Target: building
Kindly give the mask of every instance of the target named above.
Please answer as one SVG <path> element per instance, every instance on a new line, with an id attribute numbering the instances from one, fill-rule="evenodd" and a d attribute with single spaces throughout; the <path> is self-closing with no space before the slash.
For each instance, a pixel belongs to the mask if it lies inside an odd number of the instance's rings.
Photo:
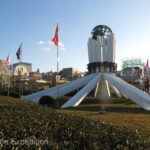
<path id="1" fill-rule="evenodd" d="M 122 62 L 122 69 L 124 69 L 128 67 L 132 68 L 130 67 L 134 66 L 132 67 L 140 67 L 142 70 L 144 67 L 144 63 L 140 57 L 135 57 L 137 58 L 133 58 L 123 59 Z"/>
<path id="2" fill-rule="evenodd" d="M 17 76 L 19 73 L 19 71 L 23 71 L 20 73 L 25 76 L 29 76 L 29 73 L 32 72 L 32 64 L 31 63 L 19 62 L 20 63 L 15 63 L 13 66 L 13 75 Z"/>
<path id="3" fill-rule="evenodd" d="M 0 60 L 0 73 L 4 72 L 5 70 L 5 62 L 7 61 L 3 60 Z"/>
<path id="4" fill-rule="evenodd" d="M 5 66 L 6 61 L 4 60 L 0 60 L 0 74 L 11 76 L 12 74 L 12 70 L 9 70 L 9 65 L 7 66 Z"/>
<path id="5" fill-rule="evenodd" d="M 42 79 L 42 77 L 41 73 L 37 72 L 30 72 L 29 75 L 30 78 L 32 78 L 40 80 Z"/>
<path id="6" fill-rule="evenodd" d="M 0 60 L 0 89 L 5 90 L 3 89 L 7 90 L 6 89 L 11 87 L 12 75 L 12 70 L 9 69 L 9 66 L 5 66 L 6 60 Z"/>
<path id="7" fill-rule="evenodd" d="M 143 83 L 144 73 L 143 74 L 144 63 L 140 57 L 136 57 L 138 58 L 134 58 L 126 59 L 122 60 L 122 71 L 121 71 L 119 76 L 124 80 L 133 85 L 137 87 L 138 88 L 143 89 L 143 85 L 144 87 Z"/>
<path id="8" fill-rule="evenodd" d="M 147 79 L 147 77 L 150 81 L 150 67 L 144 74 L 144 78 Z"/>
<path id="9" fill-rule="evenodd" d="M 59 75 L 60 73 L 61 78 L 68 79 L 68 80 L 72 79 L 74 75 L 78 75 L 76 74 L 82 75 L 83 73 L 76 69 L 72 68 L 64 68 L 60 71 Z"/>

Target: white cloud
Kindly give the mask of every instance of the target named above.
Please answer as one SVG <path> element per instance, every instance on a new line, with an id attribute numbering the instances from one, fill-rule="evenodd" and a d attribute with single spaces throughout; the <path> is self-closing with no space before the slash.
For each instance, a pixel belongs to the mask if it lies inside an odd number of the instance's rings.
<path id="1" fill-rule="evenodd" d="M 48 44 L 51 45 L 54 43 L 51 41 L 49 41 Z"/>
<path id="2" fill-rule="evenodd" d="M 44 46 L 43 51 L 47 52 L 51 50 L 50 47 L 45 47 Z"/>
<path id="3" fill-rule="evenodd" d="M 66 48 L 65 47 L 61 47 L 60 50 L 64 50 L 65 52 Z"/>
<path id="4" fill-rule="evenodd" d="M 59 42 L 58 45 L 59 45 L 59 49 L 65 51 L 67 49 L 63 46 L 65 45 L 61 42 Z"/>
<path id="5" fill-rule="evenodd" d="M 60 47 L 64 47 L 64 44 L 60 42 L 58 42 L 58 44 Z"/>
<path id="6" fill-rule="evenodd" d="M 39 41 L 38 44 L 40 45 L 44 45 L 44 41 Z"/>
<path id="7" fill-rule="evenodd" d="M 66 50 L 66 48 L 65 48 L 63 43 L 62 42 L 58 42 L 59 49 L 62 50 Z M 48 43 L 49 45 L 53 45 L 54 47 L 54 45 L 53 41 L 49 41 Z"/>

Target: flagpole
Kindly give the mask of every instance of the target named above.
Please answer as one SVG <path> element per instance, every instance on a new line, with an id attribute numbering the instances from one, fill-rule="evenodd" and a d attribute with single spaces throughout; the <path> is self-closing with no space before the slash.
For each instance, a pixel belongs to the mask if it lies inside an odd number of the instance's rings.
<path id="1" fill-rule="evenodd" d="M 132 86 L 133 84 L 133 71 L 132 73 Z"/>
<path id="2" fill-rule="evenodd" d="M 59 72 L 59 56 L 58 45 L 57 48 L 57 75 Z"/>
<path id="3" fill-rule="evenodd" d="M 132 66 L 132 86 L 133 84 L 133 78 L 134 80 L 133 75 L 133 70 L 134 72 L 133 63 Z"/>
<path id="4" fill-rule="evenodd" d="M 51 76 L 51 88 L 52 86 L 52 74 Z"/>
<path id="5" fill-rule="evenodd" d="M 19 66 L 20 64 L 19 70 L 19 74 L 20 76 L 21 64 L 21 56 L 19 59 Z M 21 77 L 19 77 L 20 79 L 20 87 L 19 94 L 21 94 Z M 21 46 L 22 46 L 22 45 L 21 44 Z"/>
<path id="6" fill-rule="evenodd" d="M 59 92 L 59 85 L 58 81 L 59 69 L 59 55 L 58 42 L 59 44 L 58 40 L 59 42 L 58 37 L 58 22 L 57 25 L 54 38 L 52 40 L 54 43 L 56 47 L 57 45 L 57 73 L 56 80 L 57 84 L 56 82 L 57 86 L 57 101 L 56 104 L 58 108 L 58 104 Z"/>
<path id="7" fill-rule="evenodd" d="M 20 66 L 20 71 L 19 72 L 21 73 L 22 68 L 22 42 L 20 47 L 21 49 L 20 51 L 21 53 L 20 52 L 21 56 L 19 60 L 20 65 L 21 67 Z M 21 75 L 20 80 L 20 94 L 22 94 L 22 75 Z"/>
<path id="8" fill-rule="evenodd" d="M 58 81 L 59 69 L 59 53 L 58 44 L 57 47 L 57 79 L 56 77 L 57 83 L 57 106 L 58 108 L 58 104 L 59 94 L 59 85 Z"/>
<path id="9" fill-rule="evenodd" d="M 59 49 L 58 50 L 59 43 L 59 39 L 58 37 L 57 50 L 57 73 L 59 77 Z M 57 97 L 59 101 L 59 78 L 58 76 L 57 78 Z M 58 24 L 57 22 L 57 26 L 58 28 Z M 57 36 L 58 36 L 58 35 L 57 34 Z M 59 106 L 59 103 L 58 104 Z"/>
<path id="10" fill-rule="evenodd" d="M 21 93 L 23 96 L 23 79 L 22 81 L 23 77 L 23 73 L 22 68 L 23 70 L 22 65 L 22 42 L 21 45 Z"/>

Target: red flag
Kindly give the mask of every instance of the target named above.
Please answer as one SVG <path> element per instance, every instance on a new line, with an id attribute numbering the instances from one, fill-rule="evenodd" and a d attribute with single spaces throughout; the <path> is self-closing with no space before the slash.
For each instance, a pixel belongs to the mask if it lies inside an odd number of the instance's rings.
<path id="1" fill-rule="evenodd" d="M 58 45 L 58 23 L 57 25 L 54 38 L 52 40 L 57 47 Z"/>
<path id="2" fill-rule="evenodd" d="M 132 74 L 134 72 L 134 68 L 132 64 Z"/>
<path id="3" fill-rule="evenodd" d="M 49 78 L 52 74 L 52 71 L 49 72 Z"/>
<path id="4" fill-rule="evenodd" d="M 9 64 L 10 59 L 10 55 L 9 54 L 5 63 L 5 66 L 8 66 Z"/>
<path id="5" fill-rule="evenodd" d="M 148 66 L 148 64 L 149 62 L 147 58 L 147 62 L 144 68 L 144 73 L 147 72 Z"/>

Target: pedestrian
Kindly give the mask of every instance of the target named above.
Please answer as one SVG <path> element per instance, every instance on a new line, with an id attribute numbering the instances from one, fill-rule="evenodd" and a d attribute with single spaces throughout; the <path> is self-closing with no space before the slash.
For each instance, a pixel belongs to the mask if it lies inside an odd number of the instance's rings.
<path id="1" fill-rule="evenodd" d="M 149 92 L 149 82 L 148 77 L 145 81 L 145 90 L 148 94 Z"/>

